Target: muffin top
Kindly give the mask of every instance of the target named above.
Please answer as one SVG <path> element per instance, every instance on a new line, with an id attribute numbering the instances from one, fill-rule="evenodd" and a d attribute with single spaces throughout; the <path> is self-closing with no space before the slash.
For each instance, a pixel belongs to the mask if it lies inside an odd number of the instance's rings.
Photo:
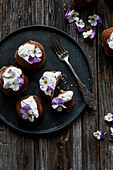
<path id="1" fill-rule="evenodd" d="M 52 95 L 52 91 L 55 90 L 56 83 L 59 77 L 60 75 L 61 77 L 61 72 L 59 71 L 53 71 L 55 72 L 50 71 L 46 71 L 46 73 L 45 71 L 42 77 L 41 77 L 39 81 L 40 87 L 40 88 L 46 95 L 51 96 Z"/>
<path id="2" fill-rule="evenodd" d="M 58 97 L 53 98 L 52 103 L 52 108 L 58 111 L 59 112 L 60 112 L 64 109 L 62 108 L 66 109 L 67 108 L 64 104 L 67 102 L 68 102 L 72 99 L 73 95 L 73 91 L 67 90 L 69 91 L 66 91 L 58 95 Z"/>
<path id="3" fill-rule="evenodd" d="M 6 89 L 12 89 L 14 91 L 18 91 L 21 85 L 24 84 L 24 80 L 21 76 L 22 74 L 22 70 L 13 66 L 9 66 L 11 67 L 8 67 L 2 75 L 3 81 L 3 88 Z"/>
<path id="4" fill-rule="evenodd" d="M 38 109 L 37 104 L 33 96 L 31 96 L 21 101 L 21 107 L 19 113 L 21 114 L 22 118 L 26 120 L 27 118 L 30 122 L 34 122 L 34 118 L 38 118 L 39 117 L 39 113 Z"/>
<path id="5" fill-rule="evenodd" d="M 32 44 L 26 43 L 22 45 L 21 45 L 18 50 L 18 55 L 25 60 L 30 64 L 37 63 L 41 61 L 42 52 L 39 47 L 36 46 Z"/>
<path id="6" fill-rule="evenodd" d="M 113 51 L 113 32 L 112 32 L 109 39 L 107 39 L 107 44 L 108 42 L 109 48 L 111 48 Z"/>

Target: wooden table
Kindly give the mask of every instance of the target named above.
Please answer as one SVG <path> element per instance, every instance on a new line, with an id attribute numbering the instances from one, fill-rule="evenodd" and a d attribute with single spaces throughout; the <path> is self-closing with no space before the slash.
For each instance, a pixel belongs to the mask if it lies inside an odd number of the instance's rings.
<path id="1" fill-rule="evenodd" d="M 92 40 L 86 40 L 82 38 L 82 35 L 77 32 L 74 24 L 68 24 L 65 20 L 64 14 L 68 8 L 74 9 L 71 0 L 21 0 L 23 1 L 15 0 L 0 0 L 0 37 L 1 39 L 11 32 L 21 27 L 29 25 L 47 25 L 56 27 L 66 32 L 70 35 L 79 43 L 86 55 L 90 66 L 92 78 L 92 92 L 96 99 L 97 105 L 97 109 L 95 112 L 87 107 L 84 110 L 69 126 L 55 133 L 50 134 L 46 135 L 38 135 L 32 136 L 28 135 L 24 135 L 16 131 L 8 126 L 4 122 L 0 121 L 0 170 L 71 170 L 105 170 L 113 170 L 113 143 L 109 142 L 110 131 L 110 127 L 113 124 L 105 123 L 104 118 L 105 114 L 113 111 L 113 60 L 106 56 L 101 44 L 101 34 L 103 30 L 113 26 L 113 8 L 104 0 L 98 0 L 97 4 L 91 7 L 79 10 L 81 18 L 87 23 L 86 29 L 90 28 L 90 26 L 87 22 L 87 17 L 95 13 L 101 15 L 103 22 L 102 26 L 94 28 L 96 32 L 96 37 Z M 93 132 L 98 129 L 107 132 L 106 138 L 102 141 L 97 141 L 93 136 Z"/>

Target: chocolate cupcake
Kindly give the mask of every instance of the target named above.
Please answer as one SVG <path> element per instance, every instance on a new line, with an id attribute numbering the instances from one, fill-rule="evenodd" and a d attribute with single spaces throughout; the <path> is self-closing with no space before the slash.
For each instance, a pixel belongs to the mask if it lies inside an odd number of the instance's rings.
<path id="1" fill-rule="evenodd" d="M 52 99 L 52 107 L 55 111 L 59 112 L 66 111 L 64 112 L 69 112 L 72 108 L 74 104 L 74 98 L 73 91 L 67 90 L 69 91 L 64 91 L 61 93 L 56 97 Z"/>
<path id="2" fill-rule="evenodd" d="M 5 66 L 1 68 L 0 71 L 0 88 L 3 92 L 9 96 L 16 96 L 23 92 L 23 91 L 27 89 L 28 85 L 28 80 L 27 76 L 23 73 L 21 69 L 14 66 Z"/>
<path id="3" fill-rule="evenodd" d="M 43 106 L 42 102 L 39 97 L 38 97 L 34 95 L 28 95 L 20 99 L 16 105 L 16 108 L 17 112 L 21 119 L 27 122 L 37 122 L 35 121 L 39 120 L 43 113 Z"/>
<path id="4" fill-rule="evenodd" d="M 18 48 L 15 54 L 15 60 L 19 66 L 20 65 L 23 68 L 27 70 L 39 70 L 43 65 L 45 61 L 45 51 L 43 46 L 39 43 L 35 41 L 31 41 L 30 39 L 30 41 L 23 44 Z"/>
<path id="5" fill-rule="evenodd" d="M 39 81 L 39 85 L 40 93 L 47 99 L 52 99 L 54 94 L 55 90 L 56 87 L 59 82 L 59 81 L 62 77 L 61 72 L 59 71 L 46 71 L 46 73 L 45 71 Z"/>
<path id="6" fill-rule="evenodd" d="M 105 51 L 106 55 L 113 57 L 113 27 L 112 27 L 110 28 L 109 28 L 103 31 L 102 34 L 102 45 Z"/>

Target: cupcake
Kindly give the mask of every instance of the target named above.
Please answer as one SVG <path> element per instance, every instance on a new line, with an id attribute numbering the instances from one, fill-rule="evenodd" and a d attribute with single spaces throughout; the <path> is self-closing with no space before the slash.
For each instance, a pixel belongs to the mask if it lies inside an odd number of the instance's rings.
<path id="1" fill-rule="evenodd" d="M 39 81 L 39 83 L 40 93 L 47 99 L 52 99 L 54 94 L 55 90 L 56 87 L 59 82 L 59 81 L 62 77 L 61 72 L 59 71 L 46 71 L 46 73 L 45 71 Z"/>
<path id="2" fill-rule="evenodd" d="M 102 34 L 102 45 L 105 51 L 106 55 L 111 56 L 113 56 L 113 27 L 109 28 L 103 31 Z"/>
<path id="3" fill-rule="evenodd" d="M 69 112 L 72 108 L 74 104 L 74 98 L 73 91 L 67 90 L 69 91 L 64 91 L 56 97 L 52 99 L 52 107 L 55 111 L 59 112 L 66 111 L 64 112 Z"/>
<path id="4" fill-rule="evenodd" d="M 0 88 L 3 92 L 9 96 L 16 96 L 23 92 L 23 91 L 27 89 L 28 85 L 28 80 L 27 76 L 23 73 L 21 69 L 14 66 L 9 66 L 7 67 L 5 66 L 1 68 L 0 71 Z"/>
<path id="5" fill-rule="evenodd" d="M 31 41 L 30 39 L 30 41 L 23 44 L 18 48 L 15 54 L 15 60 L 19 66 L 20 65 L 23 68 L 29 70 L 39 70 L 43 65 L 45 61 L 45 54 L 44 47 L 39 43 L 35 41 Z"/>
<path id="6" fill-rule="evenodd" d="M 17 112 L 21 119 L 27 122 L 35 122 L 40 119 L 41 115 L 42 117 L 43 110 L 43 106 L 42 102 L 39 97 L 38 97 L 34 95 L 28 95 L 20 99 L 16 105 L 16 108 Z"/>

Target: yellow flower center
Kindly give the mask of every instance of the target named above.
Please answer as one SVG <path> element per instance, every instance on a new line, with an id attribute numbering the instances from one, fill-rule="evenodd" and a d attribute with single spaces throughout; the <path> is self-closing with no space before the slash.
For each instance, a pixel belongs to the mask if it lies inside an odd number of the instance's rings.
<path id="1" fill-rule="evenodd" d="M 72 18 L 75 18 L 75 14 L 72 14 Z"/>
<path id="2" fill-rule="evenodd" d="M 88 37 L 89 35 L 87 32 L 86 36 Z"/>
<path id="3" fill-rule="evenodd" d="M 36 49 L 34 49 L 34 53 L 36 53 Z"/>
<path id="4" fill-rule="evenodd" d="M 110 120 L 110 117 L 108 117 L 108 120 Z"/>
<path id="5" fill-rule="evenodd" d="M 93 18 L 91 18 L 91 21 L 95 21 L 95 19 Z"/>
<path id="6" fill-rule="evenodd" d="M 15 84 L 15 82 L 13 82 L 12 85 L 13 87 Z"/>
<path id="7" fill-rule="evenodd" d="M 99 136 L 99 133 L 98 132 L 95 134 Z"/>
<path id="8" fill-rule="evenodd" d="M 44 80 L 43 82 L 46 86 L 47 84 L 47 80 Z"/>

